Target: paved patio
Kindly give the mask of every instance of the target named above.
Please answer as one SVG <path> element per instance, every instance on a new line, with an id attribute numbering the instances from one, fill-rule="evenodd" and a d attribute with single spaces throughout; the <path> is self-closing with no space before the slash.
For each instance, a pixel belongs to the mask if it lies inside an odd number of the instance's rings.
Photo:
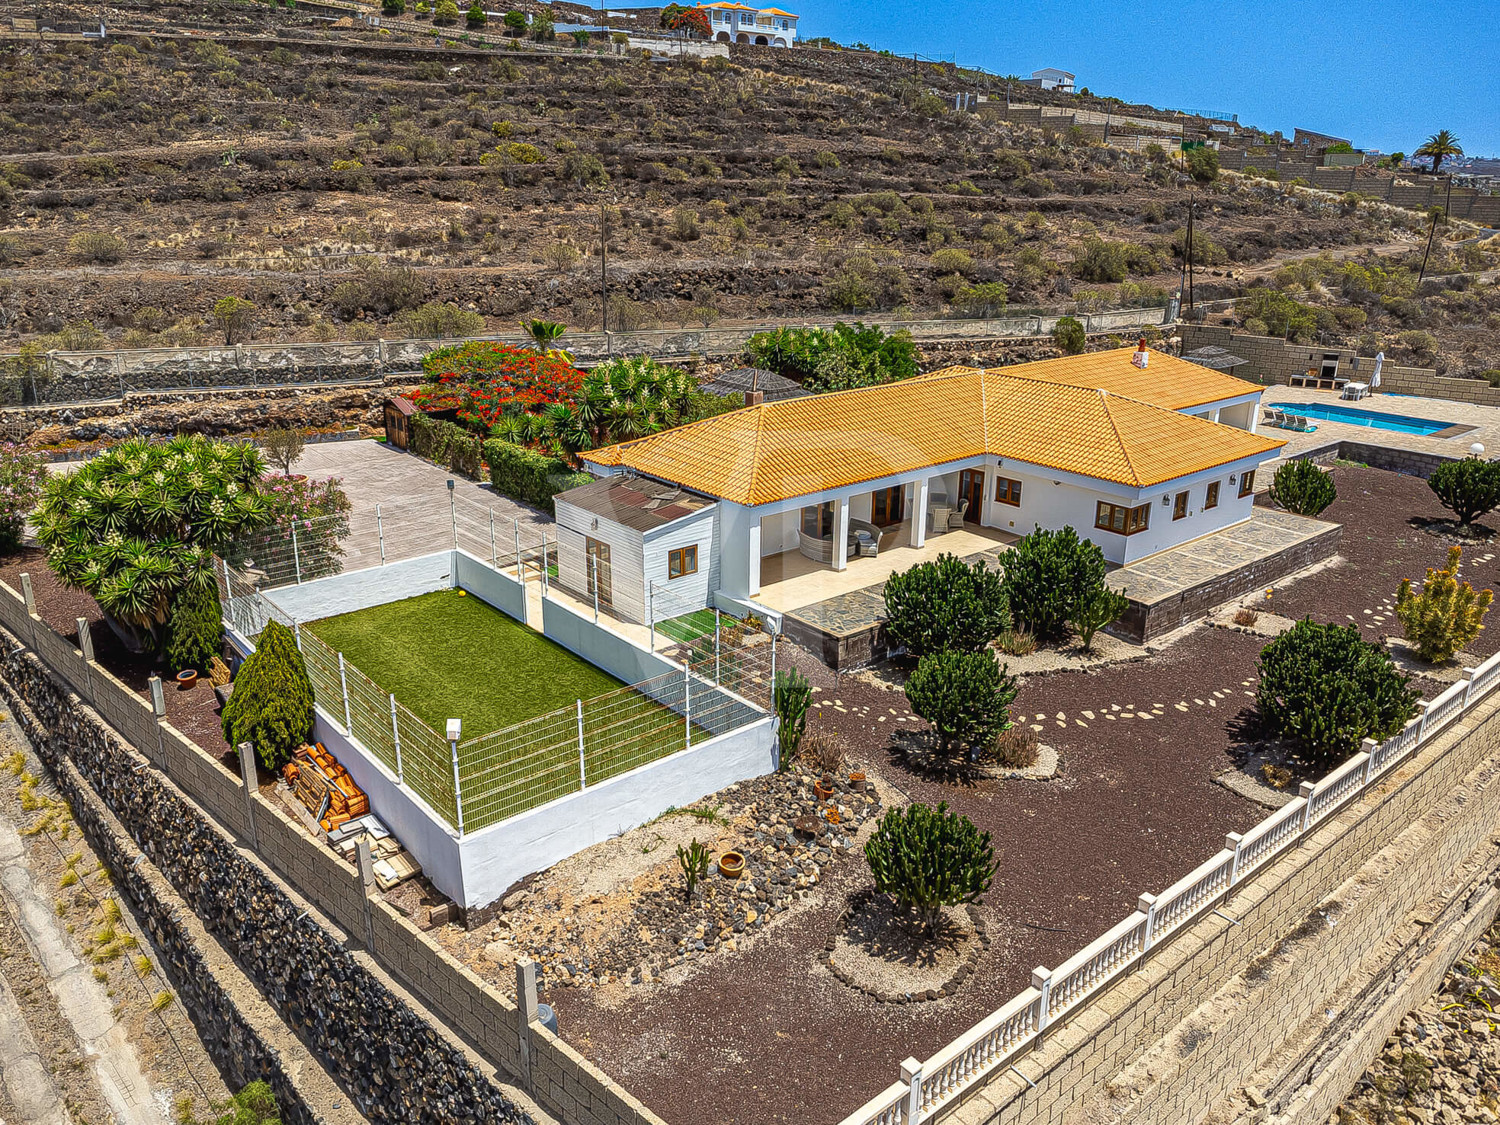
<path id="1" fill-rule="evenodd" d="M 1294 455 L 1342 440 L 1347 440 L 1454 457 L 1467 455 L 1471 443 L 1482 442 L 1490 456 L 1500 456 L 1500 408 L 1450 400 L 1377 393 L 1355 402 L 1342 400 L 1337 392 L 1279 386 L 1266 386 L 1261 403 L 1311 403 L 1343 406 L 1380 414 L 1402 415 L 1446 422 L 1452 425 L 1474 427 L 1450 437 L 1427 436 L 1315 418 L 1317 429 L 1312 433 L 1299 433 L 1262 425 L 1262 432 L 1287 440 L 1283 456 Z"/>
<path id="2" fill-rule="evenodd" d="M 961 529 L 927 537 L 923 547 L 898 546 L 882 549 L 876 557 L 850 558 L 843 572 L 807 558 L 795 549 L 764 558 L 761 565 L 762 589 L 754 600 L 775 610 L 785 612 L 837 602 L 842 597 L 853 597 L 872 589 L 879 595 L 887 578 L 920 562 L 934 561 L 944 553 L 970 558 L 984 552 L 1003 551 L 1019 537 L 994 529 L 968 525 Z"/>

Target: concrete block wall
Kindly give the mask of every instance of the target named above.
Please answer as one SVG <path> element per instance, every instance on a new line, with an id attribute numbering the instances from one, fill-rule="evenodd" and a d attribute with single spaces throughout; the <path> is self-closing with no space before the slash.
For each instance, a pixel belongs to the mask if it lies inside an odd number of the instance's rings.
<path id="1" fill-rule="evenodd" d="M 1318 1018 L 1392 926 L 1452 885 L 1476 854 L 1486 855 L 1500 814 L 1500 774 L 1493 761 L 1500 746 L 1500 720 L 1493 700 L 1470 711 L 1370 794 L 1343 811 L 1233 894 L 1216 914 L 1209 914 L 1159 948 L 1137 971 L 1121 979 L 1043 1038 L 1042 1044 L 1016 1062 L 1023 1078 L 1007 1069 L 976 1089 L 948 1118 L 963 1125 L 1109 1119 L 1170 1123 L 1202 1121 L 1213 1107 L 1234 1095 L 1304 1023 Z"/>
<path id="2" fill-rule="evenodd" d="M 1342 378 L 1367 382 L 1374 369 L 1374 357 L 1360 357 L 1355 350 L 1331 346 L 1290 344 L 1279 338 L 1250 335 L 1221 326 L 1180 324 L 1177 329 L 1185 353 L 1210 345 L 1222 347 L 1249 362 L 1232 372 L 1236 377 L 1268 385 L 1286 385 L 1291 376 L 1304 374 L 1309 368 L 1321 370 L 1323 356 L 1337 354 L 1339 358 L 1338 374 Z M 1500 391 L 1476 380 L 1439 378 L 1432 369 L 1405 367 L 1387 362 L 1382 367 L 1382 391 L 1405 393 L 1430 393 L 1404 390 L 1415 379 L 1433 387 L 1432 397 L 1455 397 L 1459 394 L 1478 393 L 1481 397 L 1463 399 L 1500 406 Z M 1441 390 L 1450 384 L 1461 384 L 1445 393 Z M 1492 403 L 1484 394 L 1495 396 Z M 1357 370 L 1353 362 L 1357 357 L 1359 362 Z"/>

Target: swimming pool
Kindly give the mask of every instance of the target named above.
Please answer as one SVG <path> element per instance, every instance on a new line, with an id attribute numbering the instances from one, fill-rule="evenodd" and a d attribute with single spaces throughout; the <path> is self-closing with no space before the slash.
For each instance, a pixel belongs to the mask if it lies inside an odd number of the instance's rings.
<path id="1" fill-rule="evenodd" d="M 1454 423 L 1411 416 L 1379 413 L 1331 404 L 1311 403 L 1269 403 L 1271 407 L 1293 415 L 1412 434 L 1431 435 L 1450 429 Z"/>

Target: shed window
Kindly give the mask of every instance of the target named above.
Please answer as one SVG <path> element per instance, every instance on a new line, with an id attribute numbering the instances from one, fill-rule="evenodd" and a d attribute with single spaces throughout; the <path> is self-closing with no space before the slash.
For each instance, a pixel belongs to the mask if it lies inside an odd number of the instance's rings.
<path id="1" fill-rule="evenodd" d="M 668 574 L 669 580 L 697 573 L 697 546 L 691 546 L 669 551 L 669 561 Z"/>

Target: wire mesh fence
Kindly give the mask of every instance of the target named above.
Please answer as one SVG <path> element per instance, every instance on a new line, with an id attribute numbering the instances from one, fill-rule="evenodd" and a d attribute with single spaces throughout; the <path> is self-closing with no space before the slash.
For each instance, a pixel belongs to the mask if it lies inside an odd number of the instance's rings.
<path id="1" fill-rule="evenodd" d="M 294 629 L 317 703 L 330 720 L 359 743 L 440 816 L 463 832 L 471 832 L 763 719 L 770 709 L 776 662 L 774 638 L 746 646 L 714 647 L 706 658 L 661 675 L 454 745 L 309 629 L 297 629 L 249 577 L 220 560 L 216 566 L 225 621 L 252 642 L 275 619 Z M 539 544 L 519 559 L 545 572 L 550 547 Z"/>

